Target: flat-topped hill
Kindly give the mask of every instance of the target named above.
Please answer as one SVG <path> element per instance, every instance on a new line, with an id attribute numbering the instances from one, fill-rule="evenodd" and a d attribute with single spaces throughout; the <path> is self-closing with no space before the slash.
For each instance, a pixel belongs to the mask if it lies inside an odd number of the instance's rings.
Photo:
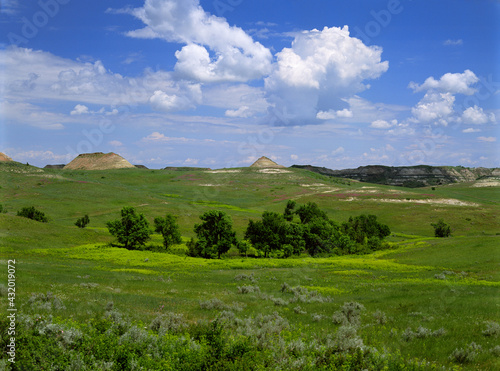
<path id="1" fill-rule="evenodd" d="M 80 154 L 63 168 L 65 169 L 70 169 L 74 170 L 78 169 L 83 170 L 104 170 L 113 169 L 132 168 L 136 167 L 119 155 L 112 152 L 107 154 L 100 152 L 95 153 Z"/>

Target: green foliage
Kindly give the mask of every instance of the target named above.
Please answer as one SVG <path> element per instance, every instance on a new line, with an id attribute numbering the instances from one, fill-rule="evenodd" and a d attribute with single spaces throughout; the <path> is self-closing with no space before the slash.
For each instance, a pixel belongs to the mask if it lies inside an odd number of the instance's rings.
<path id="1" fill-rule="evenodd" d="M 296 202 L 292 200 L 288 200 L 284 213 L 284 217 L 286 221 L 291 222 L 293 221 L 294 215 L 294 210 L 296 206 Z"/>
<path id="2" fill-rule="evenodd" d="M 85 228 L 88 223 L 89 225 L 90 220 L 88 215 L 83 216 L 85 217 L 80 218 L 79 217 L 75 223 L 76 226 L 80 228 Z"/>
<path id="3" fill-rule="evenodd" d="M 381 240 L 390 235 L 390 228 L 386 225 L 379 223 L 375 215 L 362 215 L 355 217 L 350 217 L 348 221 L 342 224 L 342 231 L 349 236 L 352 240 L 364 245 L 368 244 L 368 239 L 375 237 Z M 371 245 L 378 245 L 377 242 L 372 240 Z"/>
<path id="4" fill-rule="evenodd" d="M 42 212 L 38 210 L 33 206 L 29 207 L 25 207 L 21 209 L 21 210 L 17 212 L 17 216 L 25 217 L 26 218 L 41 222 L 47 223 L 48 219 L 46 215 Z"/>
<path id="5" fill-rule="evenodd" d="M 296 213 L 300 218 L 302 224 L 306 224 L 312 221 L 317 219 L 324 220 L 328 220 L 327 214 L 319 208 L 317 204 L 309 201 L 306 205 L 302 205 L 297 209 Z"/>
<path id="6" fill-rule="evenodd" d="M 431 227 L 432 225 L 434 227 L 435 237 L 449 237 L 451 234 L 451 227 L 447 224 L 445 223 L 443 219 L 438 219 L 440 220 L 436 223 L 431 223 Z"/>
<path id="7" fill-rule="evenodd" d="M 160 217 L 154 218 L 155 232 L 162 234 L 163 238 L 163 243 L 166 250 L 173 245 L 182 243 L 181 232 L 180 234 L 178 223 L 177 225 L 175 216 L 170 214 L 166 214 L 165 218 Z"/>
<path id="8" fill-rule="evenodd" d="M 131 207 L 124 207 L 121 211 L 121 219 L 107 222 L 107 226 L 110 233 L 117 238 L 118 242 L 128 249 L 135 249 L 140 246 L 143 246 L 150 238 L 152 232 L 150 228 L 147 220 L 143 214 L 137 214 L 135 208 Z"/>
<path id="9" fill-rule="evenodd" d="M 236 238 L 236 234 L 232 229 L 232 220 L 227 214 L 221 211 L 213 210 L 205 212 L 200 218 L 203 222 L 203 223 L 195 225 L 194 230 L 198 238 L 196 245 L 196 249 L 200 256 L 207 258 L 209 258 L 216 254 L 220 260 L 221 254 L 226 253 L 232 246 L 237 244 Z"/>

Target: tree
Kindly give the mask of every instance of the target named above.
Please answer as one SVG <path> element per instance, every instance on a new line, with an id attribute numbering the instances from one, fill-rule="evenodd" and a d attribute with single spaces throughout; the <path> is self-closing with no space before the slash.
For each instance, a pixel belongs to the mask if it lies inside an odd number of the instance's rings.
<path id="1" fill-rule="evenodd" d="M 110 233 L 117 238 L 118 242 L 128 249 L 134 249 L 138 246 L 143 246 L 150 238 L 152 232 L 150 228 L 147 220 L 143 214 L 137 214 L 135 208 L 131 207 L 123 207 L 121 211 L 121 219 L 107 222 L 107 226 Z"/>
<path id="2" fill-rule="evenodd" d="M 449 237 L 451 234 L 451 227 L 447 224 L 445 223 L 443 219 L 438 219 L 440 220 L 436 223 L 431 223 L 431 226 L 433 226 L 435 230 L 435 237 Z"/>
<path id="3" fill-rule="evenodd" d="M 209 210 L 199 217 L 203 222 L 203 223 L 195 225 L 194 230 L 198 237 L 197 246 L 198 244 L 197 250 L 201 251 L 201 255 L 205 257 L 210 257 L 211 254 L 216 254 L 220 260 L 221 254 L 225 253 L 230 249 L 232 245 L 237 243 L 236 238 L 236 234 L 232 229 L 232 220 L 227 214 L 221 211 L 213 210 Z"/>
<path id="4" fill-rule="evenodd" d="M 181 244 L 182 240 L 178 225 L 176 222 L 176 217 L 168 213 L 165 217 L 166 218 L 158 217 L 154 219 L 155 228 L 155 232 L 162 234 L 165 249 L 175 244 Z"/>
<path id="5" fill-rule="evenodd" d="M 302 205 L 297 209 L 296 213 L 300 218 L 302 224 L 306 224 L 316 219 L 328 220 L 327 214 L 319 208 L 317 204 L 309 201 L 306 205 Z"/>
<path id="6" fill-rule="evenodd" d="M 262 215 L 262 220 L 258 221 L 250 220 L 245 235 L 245 239 L 249 240 L 257 249 L 264 251 L 265 256 L 266 258 L 271 251 L 281 250 L 282 246 L 287 243 L 286 238 L 288 230 L 286 221 L 283 215 L 278 213 L 265 211 Z"/>
<path id="7" fill-rule="evenodd" d="M 21 209 L 21 210 L 17 212 L 17 216 L 20 216 L 28 218 L 37 221 L 47 223 L 48 219 L 46 215 L 42 212 L 38 210 L 33 206 L 29 207 L 25 207 Z"/>
<path id="8" fill-rule="evenodd" d="M 80 218 L 79 217 L 75 223 L 76 226 L 80 228 L 85 228 L 88 223 L 89 225 L 90 220 L 88 216 L 88 215 L 83 216 L 85 217 Z"/>
<path id="9" fill-rule="evenodd" d="M 342 225 L 343 232 L 347 234 L 350 238 L 358 243 L 362 244 L 366 244 L 367 240 L 371 237 L 377 237 L 382 240 L 391 233 L 389 227 L 386 225 L 379 223 L 375 215 L 362 215 L 358 216 L 349 218 L 348 222 L 344 222 Z"/>
<path id="10" fill-rule="evenodd" d="M 288 200 L 286 207 L 284 211 L 284 217 L 286 221 L 291 222 L 293 221 L 294 214 L 294 210 L 296 205 L 296 202 L 292 200 Z"/>

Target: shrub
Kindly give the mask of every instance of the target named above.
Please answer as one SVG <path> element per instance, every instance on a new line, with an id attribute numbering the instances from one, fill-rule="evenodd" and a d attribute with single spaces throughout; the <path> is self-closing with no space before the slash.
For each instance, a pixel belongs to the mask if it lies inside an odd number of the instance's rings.
<path id="1" fill-rule="evenodd" d="M 88 215 L 83 216 L 85 217 L 80 218 L 79 217 L 75 223 L 76 226 L 80 228 L 85 228 L 88 223 L 89 225 L 90 220 L 88 216 Z"/>
<path id="2" fill-rule="evenodd" d="M 332 321 L 336 324 L 349 324 L 353 326 L 359 325 L 361 312 L 365 310 L 365 307 L 361 304 L 357 302 L 347 302 L 343 304 L 343 305 L 340 311 L 335 312 L 332 317 Z"/>
<path id="3" fill-rule="evenodd" d="M 435 237 L 449 237 L 451 234 L 451 227 L 447 224 L 445 223 L 443 219 L 438 219 L 440 220 L 436 223 L 431 223 L 431 226 L 433 226 L 435 231 Z"/>
<path id="4" fill-rule="evenodd" d="M 465 349 L 461 348 L 459 349 L 455 349 L 449 357 L 450 360 L 460 364 L 473 362 L 478 354 L 478 352 L 482 350 L 481 346 L 473 342 L 472 341 Z"/>
<path id="5" fill-rule="evenodd" d="M 381 325 L 382 325 L 386 324 L 387 320 L 386 314 L 385 313 L 380 311 L 381 310 L 377 310 L 377 311 L 373 313 L 373 316 L 376 322 L 377 323 Z"/>
<path id="6" fill-rule="evenodd" d="M 238 293 L 243 294 L 249 293 L 260 292 L 260 290 L 259 286 L 253 286 L 249 285 L 247 286 L 239 286 L 237 287 L 238 291 Z"/>
<path id="7" fill-rule="evenodd" d="M 17 212 L 17 216 L 19 216 L 31 219 L 37 221 L 46 223 L 48 220 L 47 216 L 42 212 L 38 210 L 33 206 L 29 207 L 25 207 L 21 209 L 21 210 Z"/>
<path id="8" fill-rule="evenodd" d="M 498 322 L 490 321 L 486 321 L 487 327 L 482 333 L 484 336 L 493 337 L 497 337 L 500 333 L 500 324 L 496 323 Z"/>

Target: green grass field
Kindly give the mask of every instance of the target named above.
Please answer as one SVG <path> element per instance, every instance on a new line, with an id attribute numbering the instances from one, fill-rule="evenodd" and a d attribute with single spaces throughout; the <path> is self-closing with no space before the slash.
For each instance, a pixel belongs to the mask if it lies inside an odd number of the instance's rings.
<path id="1" fill-rule="evenodd" d="M 52 316 L 52 322 L 80 328 L 100 314 L 104 316 L 109 302 L 131 324 L 147 328 L 154 319 L 166 313 L 182 314 L 186 327 L 213 320 L 218 316 L 226 317 L 225 335 L 237 343 L 239 336 L 261 339 L 247 328 L 261 316 L 277 315 L 289 326 L 254 354 L 268 354 L 277 369 L 316 369 L 308 363 L 312 354 L 324 352 L 331 340 L 338 352 L 343 343 L 339 340 L 345 324 L 337 318 L 345 303 L 355 302 L 362 305 L 354 336 L 347 340 L 362 343 L 362 350 L 377 355 L 379 362 L 392 362 L 388 369 L 450 369 L 500 370 L 500 279 L 498 255 L 500 240 L 499 210 L 500 194 L 498 187 L 473 187 L 473 183 L 414 189 L 383 186 L 326 177 L 299 169 L 287 169 L 285 173 L 267 174 L 251 169 L 231 169 L 227 171 L 172 171 L 133 169 L 108 171 L 77 171 L 43 170 L 17 164 L 0 164 L 0 191 L 4 213 L 0 214 L 0 282 L 3 286 L 0 310 L 7 317 L 7 260 L 16 259 L 16 308 L 25 316 Z M 351 215 L 374 214 L 394 232 L 388 239 L 392 248 L 367 255 L 324 258 L 255 259 L 236 256 L 234 252 L 220 260 L 206 260 L 174 254 L 127 250 L 110 245 L 114 240 L 107 230 L 105 222 L 118 218 L 122 206 L 133 206 L 150 220 L 169 212 L 177 216 L 184 240 L 194 236 L 193 227 L 203 212 L 213 209 L 225 211 L 233 220 L 238 238 L 242 238 L 249 219 L 258 219 L 264 210 L 282 212 L 289 198 L 301 203 L 316 202 L 334 221 L 343 222 Z M 49 223 L 41 223 L 16 216 L 16 212 L 24 206 L 34 206 L 49 216 Z M 431 223 L 443 218 L 452 228 L 452 238 L 434 238 Z M 41 305 L 35 294 L 51 292 L 62 305 Z M 91 224 L 83 230 L 74 226 L 76 218 L 89 214 Z M 162 245 L 161 237 L 156 234 L 149 244 Z M 470 358 L 458 356 L 458 349 L 469 350 Z M 96 369 L 123 369 L 115 365 L 102 365 Z M 473 351 L 472 342 L 479 346 Z"/>

